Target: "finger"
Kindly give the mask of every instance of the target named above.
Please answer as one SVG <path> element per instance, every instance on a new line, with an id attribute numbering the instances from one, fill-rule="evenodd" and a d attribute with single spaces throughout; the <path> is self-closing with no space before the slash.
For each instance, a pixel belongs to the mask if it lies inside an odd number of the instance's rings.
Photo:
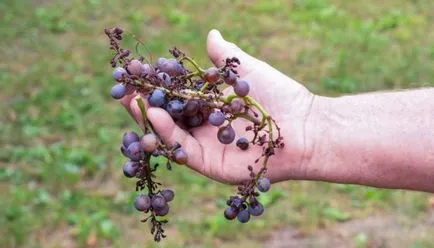
<path id="1" fill-rule="evenodd" d="M 184 148 L 188 155 L 188 160 L 187 164 L 193 169 L 199 172 L 203 172 L 202 150 L 201 146 L 196 139 L 192 137 L 189 133 L 177 126 L 171 117 L 167 112 L 160 108 L 156 108 L 150 107 L 147 112 L 147 115 L 153 126 L 155 131 L 156 131 L 166 144 L 171 145 L 178 143 Z"/>
<path id="2" fill-rule="evenodd" d="M 243 51 L 235 44 L 224 40 L 222 36 L 218 30 L 213 29 L 209 32 L 207 40 L 207 49 L 208 55 L 212 62 L 218 67 L 224 66 L 226 58 L 236 57 L 240 60 L 241 64 L 237 70 L 238 74 L 242 77 L 246 75 L 250 72 L 254 70 L 262 61 L 259 60 L 249 55 Z"/>

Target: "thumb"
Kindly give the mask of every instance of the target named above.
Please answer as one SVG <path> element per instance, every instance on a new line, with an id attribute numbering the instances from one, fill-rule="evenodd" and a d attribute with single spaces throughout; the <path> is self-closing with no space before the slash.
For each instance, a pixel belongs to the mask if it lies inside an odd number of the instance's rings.
<path id="1" fill-rule="evenodd" d="M 218 30 L 214 29 L 209 32 L 207 39 L 207 52 L 209 57 L 216 67 L 220 67 L 225 65 L 226 58 L 230 58 L 235 57 L 239 59 L 241 64 L 237 69 L 238 74 L 242 77 L 246 75 L 257 68 L 259 64 L 263 62 L 253 57 L 241 50 L 238 46 L 233 43 L 226 41 Z"/>

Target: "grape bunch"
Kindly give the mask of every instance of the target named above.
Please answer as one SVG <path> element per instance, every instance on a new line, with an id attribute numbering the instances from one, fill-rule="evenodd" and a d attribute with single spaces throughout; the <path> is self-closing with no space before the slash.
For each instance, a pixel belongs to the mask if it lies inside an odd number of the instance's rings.
<path id="1" fill-rule="evenodd" d="M 227 201 L 228 206 L 224 211 L 225 218 L 229 220 L 237 218 L 240 223 L 248 222 L 251 216 L 263 215 L 264 207 L 259 200 L 260 193 L 267 192 L 271 185 L 270 180 L 265 177 L 269 157 L 275 154 L 277 148 L 282 148 L 284 144 L 278 125 L 262 106 L 249 95 L 250 87 L 248 82 L 239 78 L 237 72 L 240 62 L 236 57 L 226 58 L 224 66 L 203 69 L 191 58 L 177 48 L 170 49 L 171 58 L 158 58 L 154 64 L 143 56 L 134 57 L 131 51 L 120 46 L 124 31 L 116 27 L 104 30 L 110 42 L 110 48 L 115 53 L 109 64 L 114 68 L 112 75 L 116 83 L 112 86 L 110 94 L 115 99 L 120 99 L 127 95 L 134 94 L 145 96 L 149 106 L 164 109 L 180 127 L 187 130 L 204 125 L 211 125 L 217 128 L 217 140 L 224 145 L 236 145 L 243 152 L 253 145 L 262 147 L 262 152 L 254 162 L 262 164 L 256 173 L 251 165 L 246 165 L 250 178 L 238 186 L 237 194 L 230 197 Z M 123 172 L 126 177 L 136 179 L 136 191 L 141 191 L 134 201 L 135 209 L 148 215 L 141 222 L 151 222 L 151 233 L 157 242 L 166 237 L 163 226 L 167 219 L 161 219 L 169 213 L 169 203 L 175 195 L 171 189 L 161 188 L 161 183 L 156 181 L 156 174 L 159 164 L 153 164 L 149 161 L 154 157 L 163 156 L 167 158 L 166 168 L 170 170 L 173 164 L 188 164 L 188 154 L 178 142 L 173 145 L 165 144 L 147 118 L 145 104 L 141 97 L 134 97 L 141 111 L 143 136 L 131 131 L 124 133 L 120 147 L 121 153 L 128 158 L 123 167 Z M 231 124 L 238 119 L 245 119 L 250 123 L 244 131 L 253 133 L 253 138 L 249 140 L 245 136 L 241 136 L 234 142 L 237 135 Z M 223 87 L 233 87 L 234 94 L 225 96 L 222 92 Z M 137 45 L 144 44 L 137 39 Z"/>

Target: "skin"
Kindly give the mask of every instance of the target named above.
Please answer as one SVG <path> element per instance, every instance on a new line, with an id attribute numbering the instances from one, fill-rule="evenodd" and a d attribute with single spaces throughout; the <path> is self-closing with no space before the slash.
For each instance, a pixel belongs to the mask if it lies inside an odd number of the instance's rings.
<path id="1" fill-rule="evenodd" d="M 250 95 L 262 105 L 280 126 L 285 146 L 269 159 L 267 177 L 276 182 L 287 180 L 314 180 L 365 185 L 388 188 L 400 188 L 434 192 L 434 89 L 427 89 L 402 92 L 378 93 L 331 98 L 314 95 L 302 85 L 269 65 L 245 53 L 234 44 L 224 40 L 218 31 L 213 30 L 208 34 L 207 51 L 212 62 L 218 67 L 223 65 L 225 58 L 234 56 L 240 59 L 242 65 L 237 69 L 241 79 L 250 83 Z M 248 178 L 247 165 L 252 165 L 256 172 L 261 165 L 253 163 L 261 153 L 261 148 L 252 146 L 247 151 L 241 151 L 235 144 L 225 145 L 218 142 L 216 135 L 218 128 L 210 125 L 206 125 L 193 129 L 188 132 L 178 127 L 164 110 L 150 107 L 147 112 L 148 117 L 165 143 L 172 144 L 179 142 L 189 154 L 188 166 L 201 174 L 218 181 L 230 184 L 236 184 Z M 141 126 L 140 112 L 133 95 L 129 95 L 120 101 Z M 238 136 L 252 137 L 244 130 L 248 122 L 238 119 L 233 126 Z M 231 88 L 224 93 L 232 93 Z"/>

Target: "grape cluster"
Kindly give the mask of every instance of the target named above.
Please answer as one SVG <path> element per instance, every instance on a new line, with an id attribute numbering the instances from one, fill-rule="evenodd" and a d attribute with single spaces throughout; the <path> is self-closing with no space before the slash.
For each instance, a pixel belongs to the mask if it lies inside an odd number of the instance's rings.
<path id="1" fill-rule="evenodd" d="M 110 41 L 110 48 L 115 53 L 110 62 L 113 68 L 112 76 L 116 83 L 112 86 L 110 94 L 115 99 L 120 99 L 129 94 L 136 93 L 145 97 L 150 107 L 163 108 L 180 127 L 187 130 L 205 125 L 215 126 L 217 130 L 217 140 L 224 145 L 232 144 L 238 136 L 231 124 L 238 119 L 244 119 L 250 122 L 245 131 L 253 133 L 251 141 L 243 136 L 238 138 L 235 145 L 242 151 L 248 150 L 250 145 L 262 146 L 262 154 L 256 159 L 255 163 L 262 162 L 260 171 L 254 172 L 251 165 L 247 165 L 251 178 L 238 187 L 237 195 L 231 196 L 227 202 L 228 207 L 224 212 L 224 216 L 230 220 L 237 218 L 242 223 L 249 221 L 250 217 L 263 215 L 264 207 L 258 200 L 259 192 L 267 192 L 270 188 L 270 180 L 264 177 L 267 170 L 267 162 L 270 156 L 274 155 L 276 149 L 284 146 L 279 127 L 262 106 L 249 96 L 250 87 L 248 82 L 239 78 L 236 69 L 241 62 L 236 58 L 226 58 L 224 66 L 220 67 L 201 68 L 195 61 L 176 48 L 169 50 L 173 58 L 158 58 L 154 64 L 143 56 L 133 57 L 128 49 L 121 48 L 120 43 L 124 31 L 119 28 L 105 29 L 105 33 Z M 146 116 L 145 104 L 139 96 L 135 98 L 140 109 L 144 128 L 142 137 L 134 132 L 125 132 L 120 147 L 121 153 L 128 158 L 123 167 L 123 174 L 129 178 L 136 178 L 136 191 L 147 190 L 147 194 L 141 193 L 135 198 L 134 205 L 137 210 L 149 215 L 142 222 L 148 221 L 152 224 L 151 232 L 154 236 L 154 241 L 160 241 L 165 236 L 162 225 L 168 221 L 160 219 L 169 213 L 169 203 L 174 197 L 174 192 L 169 189 L 160 189 L 161 184 L 155 181 L 158 165 L 151 166 L 150 159 L 154 156 L 163 156 L 168 158 L 166 168 L 171 169 L 172 163 L 183 164 L 188 164 L 188 153 L 177 143 L 172 146 L 165 144 L 156 132 Z M 224 97 L 221 90 L 225 87 L 232 87 L 234 93 Z"/>

